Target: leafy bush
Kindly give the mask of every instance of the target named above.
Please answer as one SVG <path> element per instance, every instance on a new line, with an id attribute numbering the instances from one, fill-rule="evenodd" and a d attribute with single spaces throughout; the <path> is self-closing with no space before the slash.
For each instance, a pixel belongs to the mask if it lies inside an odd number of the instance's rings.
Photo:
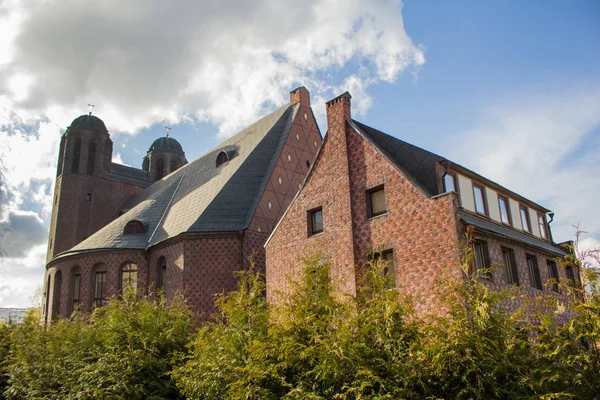
<path id="1" fill-rule="evenodd" d="M 5 394 L 10 399 L 166 399 L 177 398 L 178 393 L 169 374 L 174 354 L 184 350 L 189 338 L 193 314 L 181 299 L 167 303 L 163 299 L 159 301 L 127 295 L 124 299 L 113 299 L 104 307 L 95 309 L 87 321 L 80 315 L 54 321 L 46 330 L 39 325 L 39 318 L 28 316 L 23 324 L 14 329 L 11 336 L 12 345 L 8 365 L 9 386 Z"/>

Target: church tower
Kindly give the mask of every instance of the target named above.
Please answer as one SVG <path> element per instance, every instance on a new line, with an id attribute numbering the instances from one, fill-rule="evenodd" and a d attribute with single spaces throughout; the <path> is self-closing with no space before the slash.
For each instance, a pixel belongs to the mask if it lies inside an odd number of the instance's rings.
<path id="1" fill-rule="evenodd" d="M 61 138 L 58 162 L 47 258 L 49 260 L 59 253 L 69 249 L 84 239 L 96 230 L 97 221 L 93 218 L 95 199 L 95 195 L 98 190 L 97 183 L 105 174 L 110 173 L 113 147 L 113 143 L 103 121 L 90 113 L 74 119 Z"/>
<path id="2" fill-rule="evenodd" d="M 165 176 L 176 170 L 187 163 L 184 152 L 180 143 L 176 140 L 170 137 L 168 131 L 166 136 L 159 138 L 153 142 L 143 160 L 142 169 L 149 173 L 149 181 L 151 184 L 161 179 Z"/>

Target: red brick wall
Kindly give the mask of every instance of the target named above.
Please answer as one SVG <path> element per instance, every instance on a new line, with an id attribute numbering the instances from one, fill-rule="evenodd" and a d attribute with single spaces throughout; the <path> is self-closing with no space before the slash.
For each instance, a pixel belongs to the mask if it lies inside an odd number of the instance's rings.
<path id="1" fill-rule="evenodd" d="M 68 250 L 115 219 L 126 202 L 141 191 L 140 187 L 113 181 L 85 174 L 67 174 L 57 178 L 55 189 L 56 203 L 53 208 L 50 232 L 50 238 L 48 256 L 48 260 L 61 252 Z M 87 201 L 86 196 L 90 191 L 92 195 L 92 201 Z"/>
<path id="2" fill-rule="evenodd" d="M 349 100 L 342 99 L 328 103 L 328 135 L 307 182 L 267 245 L 267 294 L 270 301 L 276 300 L 276 292 L 287 290 L 287 276 L 298 272 L 303 267 L 297 258 L 318 250 L 334 262 L 332 276 L 340 289 L 355 294 L 355 265 L 362 266 L 367 259 L 367 252 L 373 248 L 394 249 L 396 285 L 402 290 L 415 296 L 418 311 L 433 309 L 437 299 L 431 289 L 437 280 L 460 276 L 456 211 L 456 195 L 449 195 L 432 199 L 415 186 L 372 145 L 352 129 L 345 121 L 350 118 Z M 387 213 L 371 219 L 367 218 L 366 190 L 381 184 L 385 186 Z M 307 237 L 307 211 L 318 206 L 323 206 L 324 229 L 322 234 Z"/>
<path id="3" fill-rule="evenodd" d="M 322 142 L 320 133 L 310 106 L 310 99 L 308 91 L 304 88 L 299 88 L 291 92 L 290 103 L 300 103 L 299 108 L 282 151 L 252 220 L 248 230 L 263 232 L 267 234 L 271 232 L 295 196 L 309 169 Z"/>
<path id="4" fill-rule="evenodd" d="M 339 104 L 333 112 L 328 112 L 329 130 L 307 181 L 281 221 L 277 230 L 271 238 L 266 248 L 267 274 L 267 298 L 271 301 L 275 300 L 278 292 L 288 289 L 287 276 L 296 274 L 303 267 L 297 258 L 312 253 L 319 252 L 336 263 L 331 270 L 334 280 L 342 291 L 355 293 L 354 260 L 352 238 L 352 229 L 350 191 L 346 145 L 345 121 L 347 117 L 343 105 Z M 307 222 L 307 211 L 317 207 L 323 207 L 323 233 L 308 237 Z"/>
<path id="5" fill-rule="evenodd" d="M 501 247 L 513 249 L 518 269 L 518 273 L 520 285 L 516 288 L 530 300 L 534 300 L 537 296 L 551 296 L 556 297 L 565 303 L 569 301 L 564 289 L 559 294 L 546 285 L 546 281 L 550 279 L 550 276 L 547 265 L 547 260 L 554 260 L 554 256 L 538 251 L 515 242 L 501 240 L 478 233 L 474 233 L 473 237 L 487 242 L 490 257 L 490 261 L 494 267 L 491 282 L 483 281 L 490 287 L 496 290 L 500 290 L 504 288 L 513 287 L 506 281 L 503 257 Z M 536 256 L 542 283 L 544 286 L 543 291 L 533 287 L 530 277 L 526 256 L 528 254 Z M 557 263 L 557 268 L 559 275 L 559 279 L 565 279 L 567 278 L 565 269 L 561 267 L 560 263 Z M 514 311 L 520 306 L 519 302 L 513 301 L 509 301 L 506 305 L 509 310 Z M 575 276 L 579 277 L 578 267 L 574 267 Z"/>
<path id="6" fill-rule="evenodd" d="M 138 251 L 116 251 L 100 252 L 69 257 L 51 264 L 46 273 L 44 290 L 49 276 L 51 277 L 51 285 L 50 296 L 45 293 L 44 302 L 50 297 L 49 315 L 53 313 L 53 294 L 55 289 L 54 278 L 59 269 L 62 273 L 62 279 L 60 291 L 60 308 L 58 312 L 60 316 L 67 317 L 72 310 L 72 273 L 74 267 L 79 266 L 81 270 L 81 290 L 80 294 L 81 302 L 80 308 L 82 312 L 91 312 L 94 295 L 94 267 L 101 262 L 107 266 L 108 292 L 110 296 L 118 294 L 120 287 L 120 266 L 127 261 L 138 264 L 138 293 L 143 294 L 147 293 L 148 273 L 148 264 L 142 250 Z"/>
<path id="7" fill-rule="evenodd" d="M 148 255 L 150 285 L 149 283 L 150 295 L 156 292 L 159 276 L 158 263 L 160 257 L 165 257 L 167 269 L 167 278 L 163 285 L 162 289 L 166 295 L 167 299 L 171 299 L 184 291 L 184 241 L 178 241 L 178 242 L 155 246 L 150 251 Z"/>
<path id="8" fill-rule="evenodd" d="M 214 307 L 214 294 L 229 291 L 237 287 L 234 272 L 241 269 L 243 252 L 241 235 L 233 234 L 229 237 L 222 237 L 194 239 L 184 239 L 184 263 L 183 278 L 185 294 L 189 304 L 195 309 L 203 313 L 206 318 L 216 311 Z"/>

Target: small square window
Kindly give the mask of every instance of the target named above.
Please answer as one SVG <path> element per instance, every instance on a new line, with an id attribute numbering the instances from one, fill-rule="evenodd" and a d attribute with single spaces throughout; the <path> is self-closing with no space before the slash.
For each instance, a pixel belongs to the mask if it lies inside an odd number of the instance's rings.
<path id="1" fill-rule="evenodd" d="M 323 214 L 322 207 L 308 211 L 308 230 L 309 236 L 317 234 L 323 232 Z"/>
<path id="2" fill-rule="evenodd" d="M 456 181 L 456 175 L 452 173 L 448 172 L 443 176 L 444 193 L 445 192 L 454 192 L 458 193 Z"/>
<path id="3" fill-rule="evenodd" d="M 386 207 L 386 201 L 385 194 L 383 185 L 367 191 L 367 194 L 368 218 L 384 214 L 387 212 Z"/>

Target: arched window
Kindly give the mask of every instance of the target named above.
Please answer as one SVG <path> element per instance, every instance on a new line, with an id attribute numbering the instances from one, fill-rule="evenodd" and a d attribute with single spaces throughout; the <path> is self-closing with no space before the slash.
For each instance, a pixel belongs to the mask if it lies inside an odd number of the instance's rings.
<path id="1" fill-rule="evenodd" d="M 121 288 L 123 292 L 130 289 L 137 290 L 137 266 L 135 263 L 127 262 L 121 266 Z"/>
<path id="2" fill-rule="evenodd" d="M 54 285 L 53 296 L 52 319 L 60 314 L 61 301 L 60 303 L 61 294 L 62 274 L 61 270 L 57 270 L 55 274 Z"/>
<path id="3" fill-rule="evenodd" d="M 158 261 L 157 268 L 157 289 L 161 289 L 164 291 L 166 290 L 167 276 L 167 266 L 165 257 L 160 257 Z"/>
<path id="4" fill-rule="evenodd" d="M 51 284 L 51 276 L 52 275 L 48 274 L 48 278 L 46 290 L 45 295 L 45 301 L 44 314 L 46 323 L 50 322 L 49 311 L 50 298 Z"/>
<path id="5" fill-rule="evenodd" d="M 170 171 L 171 173 L 177 170 L 179 167 L 177 160 L 173 159 L 170 162 Z"/>
<path id="6" fill-rule="evenodd" d="M 81 302 L 81 270 L 79 266 L 75 266 L 72 270 L 71 289 L 71 312 L 79 310 Z"/>
<path id="7" fill-rule="evenodd" d="M 145 226 L 141 222 L 136 220 L 133 220 L 128 222 L 124 228 L 123 235 L 133 234 L 144 233 L 145 231 Z"/>
<path id="8" fill-rule="evenodd" d="M 72 173 L 78 173 L 79 171 L 79 167 L 81 152 L 81 138 L 76 138 L 73 152 L 72 167 Z"/>
<path id="9" fill-rule="evenodd" d="M 157 161 L 156 178 L 156 180 L 159 180 L 163 178 L 165 174 L 164 173 L 164 160 L 161 158 L 160 157 Z"/>
<path id="10" fill-rule="evenodd" d="M 99 264 L 95 266 L 94 281 L 94 306 L 102 306 L 106 304 L 108 296 L 108 291 L 107 270 L 105 264 Z"/>
<path id="11" fill-rule="evenodd" d="M 227 153 L 223 151 L 221 151 L 217 156 L 216 163 L 216 167 L 218 167 L 223 164 L 229 161 L 229 157 Z"/>
<path id="12" fill-rule="evenodd" d="M 92 175 L 93 175 L 94 171 L 95 164 L 96 150 L 96 143 L 92 141 L 89 145 L 88 153 L 87 174 Z"/>

